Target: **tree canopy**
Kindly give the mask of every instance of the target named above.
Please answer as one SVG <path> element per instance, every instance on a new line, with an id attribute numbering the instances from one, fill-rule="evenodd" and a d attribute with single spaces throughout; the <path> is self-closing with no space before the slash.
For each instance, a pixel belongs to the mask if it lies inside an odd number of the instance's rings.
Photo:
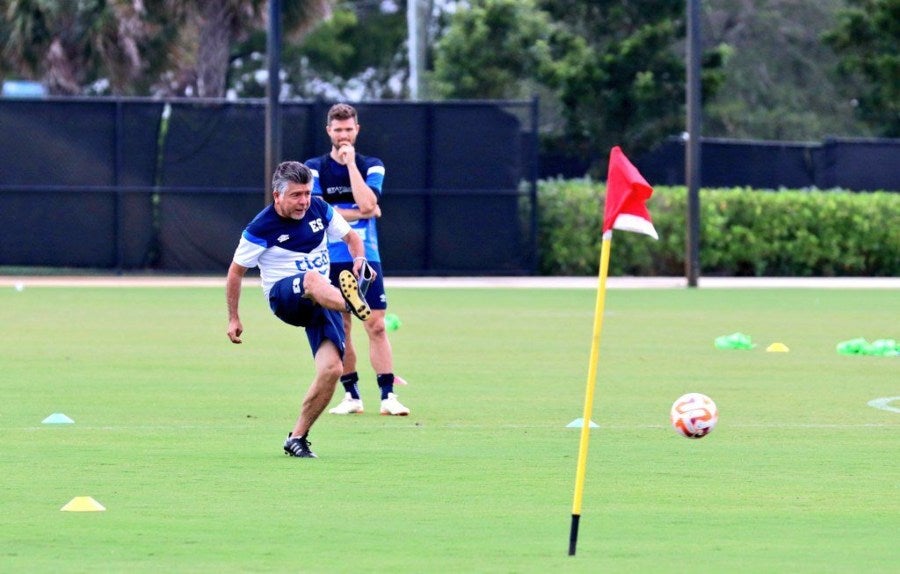
<path id="1" fill-rule="evenodd" d="M 848 0 L 849 6 L 838 12 L 838 25 L 825 36 L 825 41 L 835 50 L 839 57 L 838 73 L 852 86 L 851 96 L 860 117 L 872 125 L 880 135 L 888 137 L 900 137 L 900 52 L 900 0 Z"/>
<path id="2" fill-rule="evenodd" d="M 285 42 L 282 52 L 283 84 L 282 96 L 287 98 L 380 99 L 402 98 L 405 94 L 408 69 L 404 48 L 406 37 L 406 14 L 397 7 L 383 7 L 377 3 L 342 2 L 335 5 L 330 17 L 322 21 L 299 41 Z M 258 71 L 265 67 L 266 36 L 264 30 L 259 30 L 247 40 L 237 45 L 233 53 L 231 87 L 239 97 L 261 96 L 265 90 L 265 82 L 259 80 Z"/>
<path id="3" fill-rule="evenodd" d="M 1 0 L 3 19 L 0 23 L 0 70 L 4 77 L 13 75 L 45 82 L 51 94 L 176 95 L 219 97 L 225 95 L 232 49 L 255 31 L 266 29 L 266 0 L 205 0 L 198 2 L 171 0 Z M 303 2 L 284 2 L 283 18 L 285 31 L 296 40 L 329 15 L 334 0 L 308 0 Z"/>
<path id="4" fill-rule="evenodd" d="M 633 2 L 558 0 L 472 0 L 469 9 L 456 11 L 435 50 L 434 76 L 440 93 L 447 97 L 518 97 L 531 81 L 544 85 L 558 101 L 564 128 L 548 145 L 572 148 L 597 157 L 614 145 L 623 145 L 634 151 L 644 151 L 666 136 L 683 131 L 685 64 L 679 46 L 684 40 L 684 5 L 664 0 Z M 713 56 L 707 59 L 707 90 L 715 90 L 714 74 L 721 61 Z"/>
<path id="5" fill-rule="evenodd" d="M 708 43 L 725 47 L 724 82 L 719 92 L 705 103 L 703 132 L 708 136 L 781 140 L 809 140 L 837 134 L 863 135 L 868 131 L 855 119 L 851 101 L 843 92 L 846 83 L 833 75 L 838 59 L 821 39 L 822 32 L 835 26 L 837 10 L 844 5 L 844 0 L 820 0 L 816 2 L 798 2 L 794 0 L 715 0 L 705 11 L 704 34 Z"/>
<path id="6" fill-rule="evenodd" d="M 615 144 L 637 152 L 684 130 L 685 3 L 661 0 L 415 0 L 429 4 L 427 81 L 432 98 L 527 98 L 540 93 L 542 133 L 546 144 L 595 156 Z M 900 0 L 703 0 L 703 134 L 708 136 L 773 139 L 815 139 L 830 135 L 880 135 L 896 137 L 900 134 L 900 59 L 895 48 L 900 41 Z M 261 97 L 266 85 L 266 0 L 0 0 L 0 77 L 38 80 L 53 94 Z M 400 99 L 408 96 L 406 0 L 311 0 L 283 2 L 282 96 L 287 98 Z"/>

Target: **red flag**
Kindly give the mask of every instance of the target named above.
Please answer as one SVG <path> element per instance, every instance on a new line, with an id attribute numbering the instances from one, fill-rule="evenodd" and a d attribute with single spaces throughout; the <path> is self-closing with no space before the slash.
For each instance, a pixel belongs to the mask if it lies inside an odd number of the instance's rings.
<path id="1" fill-rule="evenodd" d="M 645 234 L 658 240 L 658 236 L 645 203 L 653 193 L 653 189 L 624 154 L 619 146 L 614 146 L 610 153 L 603 230 L 604 235 L 614 229 L 625 230 Z"/>

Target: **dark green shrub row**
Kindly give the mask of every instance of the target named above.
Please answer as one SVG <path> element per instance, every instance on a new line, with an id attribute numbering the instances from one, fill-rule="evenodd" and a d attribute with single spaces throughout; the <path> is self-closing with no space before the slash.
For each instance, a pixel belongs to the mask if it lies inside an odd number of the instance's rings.
<path id="1" fill-rule="evenodd" d="M 855 193 L 844 191 L 768 191 L 745 189 L 705 189 L 700 191 L 700 252 L 701 274 L 710 276 L 900 276 L 900 192 Z M 595 275 L 598 269 L 605 185 L 584 180 L 548 180 L 540 182 L 538 190 L 538 243 L 540 247 L 540 273 L 547 275 Z M 678 276 L 685 273 L 687 188 L 657 186 L 647 205 L 660 238 L 659 242 L 643 235 L 620 231 L 613 233 L 609 275 Z"/>

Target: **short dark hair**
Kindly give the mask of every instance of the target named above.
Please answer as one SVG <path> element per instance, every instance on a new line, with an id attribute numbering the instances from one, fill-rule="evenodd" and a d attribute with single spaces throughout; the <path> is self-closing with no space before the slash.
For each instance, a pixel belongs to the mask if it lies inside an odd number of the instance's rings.
<path id="1" fill-rule="evenodd" d="M 345 103 L 337 103 L 330 108 L 327 115 L 327 124 L 329 125 L 334 120 L 341 120 L 352 119 L 357 120 L 357 110 L 352 106 Z"/>
<path id="2" fill-rule="evenodd" d="M 303 163 L 296 161 L 285 161 L 278 165 L 272 177 L 272 186 L 274 193 L 281 195 L 286 190 L 289 183 L 304 184 L 310 183 L 313 178 L 311 170 Z"/>

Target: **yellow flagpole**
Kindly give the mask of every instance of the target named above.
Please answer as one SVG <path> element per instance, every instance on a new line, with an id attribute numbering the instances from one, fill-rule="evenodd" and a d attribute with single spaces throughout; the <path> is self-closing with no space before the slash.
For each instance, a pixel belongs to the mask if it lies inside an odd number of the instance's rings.
<path id="1" fill-rule="evenodd" d="M 590 427 L 598 360 L 604 313 L 606 284 L 611 245 L 612 232 L 608 231 L 603 234 L 598 279 L 598 287 L 593 328 L 592 343 L 589 363 L 581 430 L 571 522 L 569 548 L 569 556 L 575 555 L 581 510 L 590 432 Z"/>

